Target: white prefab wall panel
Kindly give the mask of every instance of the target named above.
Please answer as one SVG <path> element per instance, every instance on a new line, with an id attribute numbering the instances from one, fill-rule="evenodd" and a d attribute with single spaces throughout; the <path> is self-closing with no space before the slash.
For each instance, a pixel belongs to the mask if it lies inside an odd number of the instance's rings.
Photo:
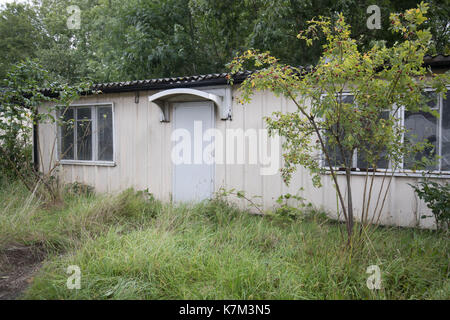
<path id="1" fill-rule="evenodd" d="M 83 165 L 60 165 L 59 172 L 61 179 L 66 183 L 75 181 L 92 185 L 99 192 L 115 193 L 130 188 L 141 190 L 147 189 L 159 199 L 166 201 L 173 201 L 173 164 L 171 158 L 172 145 L 171 136 L 175 122 L 160 122 L 160 109 L 147 98 L 158 91 L 142 91 L 137 104 L 134 93 L 100 94 L 81 98 L 77 103 L 100 103 L 109 102 L 114 103 L 115 166 Z M 215 164 L 214 169 L 214 190 L 218 191 L 222 187 L 227 189 L 244 190 L 249 197 L 256 196 L 255 201 L 261 203 L 266 210 L 276 206 L 275 200 L 281 195 L 286 193 L 297 194 L 305 198 L 315 206 L 324 209 L 335 218 L 338 205 L 335 191 L 330 175 L 325 175 L 322 179 L 323 188 L 316 188 L 312 185 L 311 178 L 307 170 L 300 168 L 293 176 L 289 187 L 284 184 L 280 174 L 264 176 L 260 174 L 261 164 L 249 164 L 246 160 L 245 164 Z M 264 116 L 269 116 L 275 111 L 295 111 L 295 106 L 291 101 L 268 92 L 256 92 L 251 102 L 243 106 L 237 103 L 238 90 L 236 86 L 232 90 L 233 97 L 232 104 L 233 115 L 232 120 L 221 120 L 221 114 L 215 110 L 215 121 L 213 126 L 223 134 L 224 140 L 223 149 L 226 158 L 226 129 L 265 129 Z M 414 184 L 418 178 L 395 176 L 392 181 L 380 222 L 388 225 L 430 227 L 434 226 L 434 218 L 420 219 L 421 215 L 430 215 L 430 211 L 416 195 L 408 183 Z M 41 168 L 46 171 L 52 156 L 56 160 L 56 149 L 52 152 L 56 135 L 56 127 L 51 124 L 41 124 L 39 128 L 39 139 L 42 157 Z M 354 175 L 352 179 L 356 216 L 360 215 L 364 176 Z M 382 177 L 376 177 L 374 187 L 376 191 L 381 185 Z M 249 206 L 243 200 L 233 199 L 241 206 Z M 170 119 L 174 119 L 173 107 L 170 107 Z M 344 187 L 344 176 L 338 176 Z M 279 166 L 283 166 L 282 158 Z"/>

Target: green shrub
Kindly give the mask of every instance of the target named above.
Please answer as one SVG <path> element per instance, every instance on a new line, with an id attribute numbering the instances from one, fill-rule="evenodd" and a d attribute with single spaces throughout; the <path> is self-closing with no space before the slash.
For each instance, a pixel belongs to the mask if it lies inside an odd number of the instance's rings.
<path id="1" fill-rule="evenodd" d="M 424 200 L 427 205 L 432 211 L 434 217 L 438 228 L 447 230 L 449 225 L 450 219 L 450 183 L 440 184 L 427 179 L 419 182 L 417 186 L 411 185 L 419 197 L 420 199 Z M 429 217 L 425 215 L 420 218 L 426 218 Z"/>
<path id="2" fill-rule="evenodd" d="M 65 192 L 67 196 L 91 196 L 95 193 L 94 187 L 82 183 L 76 182 L 68 184 L 67 184 L 64 189 Z"/>
<path id="3" fill-rule="evenodd" d="M 280 196 L 276 201 L 279 206 L 273 209 L 273 214 L 277 216 L 294 220 L 305 217 L 306 209 L 310 209 L 312 206 L 311 202 L 307 204 L 305 202 L 306 199 L 298 195 L 293 195 L 289 193 Z M 295 205 L 293 204 L 295 201 Z"/>
<path id="4" fill-rule="evenodd" d="M 218 226 L 230 223 L 233 220 L 237 217 L 242 214 L 246 214 L 241 211 L 235 204 L 229 202 L 224 199 L 216 198 L 212 198 L 214 199 L 206 200 L 193 206 L 192 210 L 195 214 L 200 216 L 205 217 L 214 224 L 217 224 Z"/>

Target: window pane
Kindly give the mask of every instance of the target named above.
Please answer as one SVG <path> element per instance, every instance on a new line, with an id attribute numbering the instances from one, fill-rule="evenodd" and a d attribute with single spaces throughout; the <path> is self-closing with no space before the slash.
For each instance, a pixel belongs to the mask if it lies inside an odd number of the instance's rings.
<path id="1" fill-rule="evenodd" d="M 429 107 L 433 109 L 438 109 L 439 105 L 438 104 L 438 95 L 436 92 L 432 91 L 427 91 L 422 94 L 426 97 L 426 102 Z"/>
<path id="2" fill-rule="evenodd" d="M 91 109 L 90 107 L 88 108 L 78 108 L 77 111 L 77 120 L 90 120 L 91 118 Z"/>
<path id="3" fill-rule="evenodd" d="M 450 171 L 450 95 L 450 91 L 447 91 L 446 97 L 443 101 L 442 124 L 442 149 L 441 170 Z"/>
<path id="4" fill-rule="evenodd" d="M 113 136 L 112 113 L 112 107 L 99 107 L 97 116 L 98 120 L 98 160 L 107 161 L 113 161 Z"/>
<path id="5" fill-rule="evenodd" d="M 367 145 L 365 150 L 368 150 L 374 154 L 374 155 L 379 152 L 380 153 L 379 157 L 380 157 L 376 164 L 377 168 L 381 169 L 385 169 L 388 168 L 389 162 L 387 158 L 386 157 L 386 152 L 384 147 L 383 150 L 377 149 L 379 150 L 373 150 L 371 145 Z M 363 150 L 359 150 L 358 152 L 357 150 L 357 167 L 361 169 L 373 168 L 374 166 L 372 164 L 368 164 L 366 160 L 366 155 L 364 151 Z M 389 111 L 384 111 L 382 112 L 381 113 L 380 118 L 383 119 L 388 120 L 389 118 Z"/>
<path id="6" fill-rule="evenodd" d="M 333 167 L 340 168 L 346 167 L 345 166 L 344 159 L 340 151 L 339 150 L 338 146 L 335 146 L 331 147 L 327 145 L 326 147 Z M 353 158 L 351 153 L 350 150 L 349 150 L 344 151 L 344 152 L 347 159 L 351 163 L 353 163 Z M 327 162 L 325 158 L 325 163 L 327 167 L 329 165 L 328 160 Z"/>
<path id="7" fill-rule="evenodd" d="M 74 160 L 74 121 L 73 123 L 74 117 L 74 109 L 70 108 L 66 110 L 62 116 L 63 123 L 61 127 L 61 136 L 60 159 L 66 159 Z"/>
<path id="8" fill-rule="evenodd" d="M 77 156 L 78 160 L 92 160 L 92 129 L 91 112 L 91 108 L 79 108 L 77 111 Z"/>
<path id="9" fill-rule="evenodd" d="M 415 162 L 420 161 L 424 156 L 431 159 L 436 155 L 438 144 L 437 140 L 438 134 L 437 119 L 431 114 L 427 112 L 414 112 L 405 111 L 405 127 L 407 131 L 405 135 L 405 143 L 413 143 L 428 141 L 434 148 L 429 147 L 421 152 L 411 156 L 405 160 L 404 168 L 409 169 L 413 168 Z M 424 94 L 432 99 L 427 104 L 433 108 L 437 108 L 437 95 L 433 92 L 428 92 Z M 425 169 L 432 170 L 437 170 L 437 165 L 432 166 L 429 166 Z"/>
<path id="10" fill-rule="evenodd" d="M 354 96 L 352 95 L 343 95 L 342 97 L 342 101 L 343 103 L 347 103 L 349 104 L 353 103 L 354 99 Z"/>
<path id="11" fill-rule="evenodd" d="M 330 146 L 327 140 L 326 147 L 333 167 L 341 168 L 339 167 L 345 167 L 344 160 L 344 158 L 336 145 Z M 353 95 L 343 95 L 342 98 L 342 102 L 345 103 L 353 103 L 354 98 Z M 347 159 L 352 164 L 351 167 L 353 166 L 353 157 L 350 150 L 345 150 L 344 152 Z M 329 165 L 328 160 L 327 162 L 325 158 L 325 163 L 327 167 Z"/>

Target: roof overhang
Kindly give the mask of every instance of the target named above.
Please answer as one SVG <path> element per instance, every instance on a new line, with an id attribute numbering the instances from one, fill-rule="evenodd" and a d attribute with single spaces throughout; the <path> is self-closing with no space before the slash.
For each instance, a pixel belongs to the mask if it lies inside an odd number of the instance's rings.
<path id="1" fill-rule="evenodd" d="M 231 119 L 231 86 L 227 86 L 223 88 L 214 88 L 212 89 L 208 88 L 201 90 L 186 88 L 168 89 L 149 96 L 149 101 L 155 103 L 160 108 L 161 112 L 160 122 L 169 122 L 170 120 L 169 112 L 170 104 L 174 102 L 187 101 L 212 101 L 216 107 L 220 114 L 221 119 L 224 120 Z"/>

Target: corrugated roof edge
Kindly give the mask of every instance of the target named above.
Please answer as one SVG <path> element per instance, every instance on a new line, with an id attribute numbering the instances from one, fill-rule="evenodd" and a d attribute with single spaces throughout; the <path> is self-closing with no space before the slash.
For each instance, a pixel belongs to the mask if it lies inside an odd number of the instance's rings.
<path id="1" fill-rule="evenodd" d="M 216 73 L 212 74 L 174 77 L 166 78 L 162 78 L 143 80 L 139 80 L 124 82 L 118 82 L 94 84 L 92 88 L 94 90 L 99 90 L 105 93 L 116 92 L 122 92 L 142 90 L 154 90 L 174 88 L 185 87 L 198 87 L 203 86 L 226 85 L 228 82 L 227 73 Z M 234 82 L 239 83 L 245 80 L 253 71 L 245 71 L 234 75 Z"/>
<path id="2" fill-rule="evenodd" d="M 436 67 L 440 67 L 444 68 L 446 67 L 450 67 L 450 55 L 438 54 L 434 56 L 428 55 L 427 54 L 424 58 L 424 65 L 427 66 Z"/>
<path id="3" fill-rule="evenodd" d="M 145 90 L 158 90 L 185 87 L 200 87 L 207 86 L 224 85 L 228 84 L 227 73 L 215 73 L 211 74 L 162 78 L 121 82 L 99 83 L 92 86 L 92 91 L 100 91 L 103 93 L 110 93 L 129 92 Z M 432 56 L 428 55 L 424 57 L 424 65 L 436 68 L 450 68 L 450 55 L 437 54 L 439 55 Z M 233 75 L 234 83 L 240 83 L 255 71 L 244 71 Z M 44 94 L 51 94 L 49 91 L 44 89 Z M 310 67 L 305 68 L 299 67 L 307 71 Z"/>

